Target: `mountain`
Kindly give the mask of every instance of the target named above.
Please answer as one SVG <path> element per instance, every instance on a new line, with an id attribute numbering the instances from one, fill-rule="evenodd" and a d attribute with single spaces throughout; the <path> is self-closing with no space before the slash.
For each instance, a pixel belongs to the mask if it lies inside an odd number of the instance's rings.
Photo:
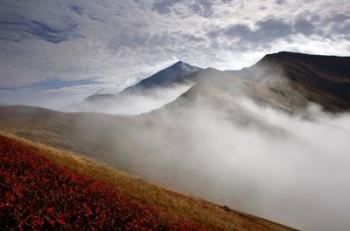
<path id="1" fill-rule="evenodd" d="M 142 91 L 149 90 L 153 88 L 170 87 L 175 84 L 180 84 L 188 82 L 195 80 L 188 77 L 188 74 L 201 70 L 202 69 L 180 61 L 179 61 L 174 64 L 155 74 L 147 78 L 142 80 L 136 84 L 132 86 L 127 88 L 120 93 L 124 94 L 136 91 Z"/>
<path id="2" fill-rule="evenodd" d="M 104 102 L 108 101 L 114 103 L 120 99 L 120 96 L 129 96 L 136 93 L 141 93 L 141 97 L 149 95 L 158 88 L 166 88 L 178 84 L 192 82 L 193 86 L 174 102 L 167 100 L 170 105 L 166 106 L 183 104 L 186 100 L 195 99 L 199 95 L 211 101 L 218 98 L 221 93 L 229 94 L 234 97 L 241 95 L 247 96 L 253 99 L 260 104 L 269 105 L 290 113 L 296 113 L 304 111 L 311 103 L 319 104 L 325 111 L 332 112 L 340 112 L 350 110 L 350 57 L 325 56 L 288 52 L 278 52 L 280 53 L 269 54 L 265 56 L 253 66 L 236 71 L 221 71 L 211 68 L 201 69 L 182 62 L 179 62 L 159 72 L 152 76 L 141 81 L 137 84 L 126 89 L 116 96 L 110 94 L 98 95 L 94 95 L 87 98 L 86 102 Z"/>
<path id="3" fill-rule="evenodd" d="M 125 89 L 117 95 L 109 94 L 97 94 L 87 97 L 85 101 L 92 102 L 96 102 L 100 100 L 102 101 L 107 100 L 113 99 L 114 100 L 118 100 L 117 96 L 120 95 L 137 94 L 141 93 L 146 94 L 151 94 L 152 90 L 156 89 L 169 88 L 175 85 L 186 84 L 190 84 L 194 79 L 186 77 L 189 74 L 201 70 L 201 68 L 196 67 L 181 61 L 178 61 L 172 65 L 156 73 L 151 76 L 144 79 L 134 85 L 129 87 Z"/>
<path id="4" fill-rule="evenodd" d="M 300 96 L 308 101 L 316 103 L 322 106 L 326 111 L 336 112 L 350 109 L 350 57 L 323 56 L 317 55 L 311 55 L 287 52 L 282 52 L 275 54 L 267 55 L 253 67 L 242 72 L 242 78 L 252 79 L 256 81 L 261 81 L 271 89 L 276 94 L 283 97 L 296 97 Z"/>
<path id="5" fill-rule="evenodd" d="M 278 52 L 280 53 L 266 55 L 256 64 L 250 67 L 237 71 L 220 71 L 213 69 L 206 69 L 193 74 L 198 79 L 198 83 L 177 99 L 177 101 L 167 106 L 184 104 L 188 100 L 193 100 L 199 96 L 204 97 L 210 101 L 220 98 L 221 93 L 229 94 L 235 98 L 237 95 L 246 96 L 253 99 L 260 104 L 269 105 L 287 112 L 293 113 L 302 112 L 312 103 L 320 105 L 325 111 L 334 112 L 340 112 L 350 110 L 350 57 L 343 57 L 312 55 L 288 52 Z"/>
<path id="6" fill-rule="evenodd" d="M 126 114 L 130 115 L 146 113 L 159 108 L 170 102 L 174 101 L 179 96 L 185 92 L 197 81 L 187 75 L 198 71 L 201 69 L 199 68 L 180 61 L 141 81 L 134 85 L 127 88 L 118 94 L 96 94 L 88 97 L 80 103 L 67 108 L 68 111 L 105 112 L 113 114 Z"/>

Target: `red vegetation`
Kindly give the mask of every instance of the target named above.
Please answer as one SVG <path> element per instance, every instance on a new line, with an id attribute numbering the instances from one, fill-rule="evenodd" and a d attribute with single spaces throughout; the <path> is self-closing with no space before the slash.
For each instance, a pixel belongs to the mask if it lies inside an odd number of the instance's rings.
<path id="1" fill-rule="evenodd" d="M 161 230 L 205 230 L 200 225 L 184 219 L 168 215 L 159 208 L 141 203 L 110 187 L 104 183 L 76 173 L 64 167 L 56 165 L 33 149 L 16 141 L 0 136 L 0 219 L 1 229 L 10 230 L 36 230 L 40 229 L 47 230 Z"/>

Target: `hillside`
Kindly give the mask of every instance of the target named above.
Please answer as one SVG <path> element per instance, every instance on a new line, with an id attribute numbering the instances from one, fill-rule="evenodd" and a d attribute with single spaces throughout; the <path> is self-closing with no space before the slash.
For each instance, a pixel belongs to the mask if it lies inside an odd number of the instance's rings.
<path id="1" fill-rule="evenodd" d="M 3 132 L 0 136 L 0 186 L 1 194 L 6 196 L 0 199 L 0 216 L 2 228 L 11 229 L 17 227 L 21 229 L 65 229 L 142 230 L 279 230 L 292 230 L 292 229 L 266 220 L 232 210 L 227 207 L 222 207 L 194 198 L 171 192 L 138 179 L 130 177 L 124 173 L 113 170 L 96 162 L 69 152 L 30 142 Z"/>
<path id="2" fill-rule="evenodd" d="M 73 151 L 123 170 L 151 181 L 180 191 L 192 193 L 202 192 L 198 188 L 204 187 L 202 181 L 192 182 L 192 178 L 196 179 L 197 174 L 191 171 L 191 167 L 185 169 L 181 163 L 186 153 L 191 153 L 191 149 L 183 149 L 180 153 L 172 151 L 173 147 L 188 143 L 186 138 L 189 134 L 178 127 L 173 121 L 186 115 L 188 111 L 171 112 L 171 117 L 164 117 L 161 110 L 142 116 L 120 116 L 96 113 L 66 113 L 40 108 L 24 106 L 7 106 L 0 108 L 0 129 L 7 131 L 35 142 L 39 142 L 62 149 Z M 251 118 L 254 124 L 273 133 L 276 133 L 280 138 L 283 133 L 280 129 L 270 125 L 264 121 L 260 121 L 253 116 L 246 113 L 235 112 L 233 119 L 240 123 L 247 124 L 247 118 Z M 191 177 L 179 177 L 179 173 L 183 173 L 190 170 Z"/>
<path id="3" fill-rule="evenodd" d="M 325 110 L 333 112 L 338 112 L 350 109 L 349 97 L 350 95 L 350 57 L 325 56 L 286 52 L 279 52 L 279 53 L 267 55 L 255 65 L 249 69 L 244 70 L 241 74 L 243 78 L 254 79 L 269 85 L 271 91 L 274 91 L 278 94 L 283 96 L 285 89 L 286 93 L 286 97 L 293 97 L 302 96 L 308 101 L 320 104 Z M 282 83 L 283 79 L 286 82 Z"/>

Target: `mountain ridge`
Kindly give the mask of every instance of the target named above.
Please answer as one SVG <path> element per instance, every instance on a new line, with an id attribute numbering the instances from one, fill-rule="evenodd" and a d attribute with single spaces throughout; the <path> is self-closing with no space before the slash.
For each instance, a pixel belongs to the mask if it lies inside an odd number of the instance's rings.
<path id="1" fill-rule="evenodd" d="M 177 62 L 150 76 L 129 87 L 125 89 L 121 92 L 122 94 L 129 91 L 152 88 L 157 87 L 166 87 L 173 84 L 180 83 L 187 80 L 183 78 L 188 74 L 202 69 L 181 61 Z"/>
<path id="2" fill-rule="evenodd" d="M 198 83 L 177 99 L 181 101 L 200 95 L 205 96 L 206 91 L 226 92 L 237 96 L 237 94 L 247 96 L 262 104 L 272 106 L 287 112 L 293 113 L 302 111 L 312 103 L 319 104 L 325 111 L 332 112 L 340 112 L 350 110 L 350 57 L 327 56 L 306 54 L 289 52 L 279 52 L 266 55 L 255 64 L 249 67 L 240 70 L 226 71 L 221 71 L 213 69 L 206 69 L 193 74 L 197 75 Z"/>

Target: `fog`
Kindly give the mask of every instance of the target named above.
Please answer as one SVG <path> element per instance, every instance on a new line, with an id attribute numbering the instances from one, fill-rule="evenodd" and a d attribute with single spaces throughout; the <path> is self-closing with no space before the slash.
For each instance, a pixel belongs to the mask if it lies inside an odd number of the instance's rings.
<path id="1" fill-rule="evenodd" d="M 90 112 L 99 112 L 111 114 L 136 115 L 149 112 L 153 110 L 157 109 L 174 100 L 185 92 L 191 87 L 192 83 L 188 83 L 184 84 L 179 84 L 172 86 L 142 91 L 141 90 L 135 91 L 125 94 L 111 95 L 103 99 L 96 101 L 92 101 L 90 102 L 85 100 L 80 103 L 72 105 L 67 106 L 62 110 L 73 112 L 77 111 Z"/>
<path id="2" fill-rule="evenodd" d="M 304 230 L 349 230 L 350 201 L 348 197 L 350 193 L 350 159 L 349 155 L 350 145 L 350 114 L 332 115 L 325 113 L 316 105 L 311 105 L 303 115 L 292 115 L 267 107 L 259 106 L 246 97 L 225 99 L 225 107 L 219 107 L 199 98 L 188 107 L 171 110 L 159 110 L 143 117 L 148 123 L 138 123 L 123 129 L 123 135 L 115 134 L 115 144 L 123 155 L 118 157 L 127 163 L 130 172 L 172 189 L 197 196 L 284 224 Z"/>

